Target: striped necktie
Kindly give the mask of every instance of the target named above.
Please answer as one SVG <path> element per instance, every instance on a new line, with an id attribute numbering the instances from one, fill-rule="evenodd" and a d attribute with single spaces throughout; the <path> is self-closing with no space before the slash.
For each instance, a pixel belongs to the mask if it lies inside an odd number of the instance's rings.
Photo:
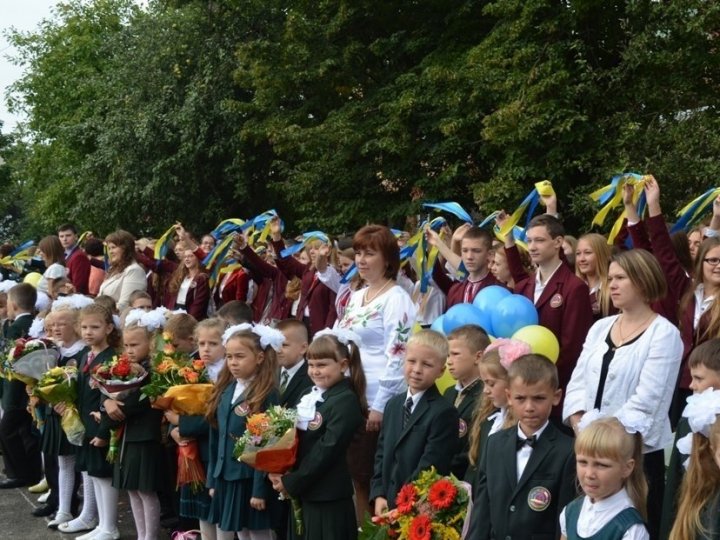
<path id="1" fill-rule="evenodd" d="M 403 411 L 403 429 L 407 425 L 411 416 L 412 411 L 413 401 L 412 397 L 408 397 L 404 404 Z"/>

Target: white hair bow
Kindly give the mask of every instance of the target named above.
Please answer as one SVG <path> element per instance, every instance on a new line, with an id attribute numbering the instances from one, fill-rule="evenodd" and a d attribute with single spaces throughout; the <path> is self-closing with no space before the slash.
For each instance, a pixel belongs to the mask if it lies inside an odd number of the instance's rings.
<path id="1" fill-rule="evenodd" d="M 693 394 L 687 398 L 687 404 L 682 414 L 682 416 L 687 418 L 692 431 L 696 433 L 700 433 L 706 437 L 709 437 L 710 428 L 715 422 L 720 411 L 720 391 L 709 388 L 698 394 Z"/>
<path id="2" fill-rule="evenodd" d="M 234 335 L 239 332 L 245 331 L 249 331 L 260 337 L 260 344 L 263 349 L 269 346 L 273 348 L 276 352 L 280 351 L 285 340 L 283 333 L 278 330 L 265 325 L 259 324 L 252 325 L 248 323 L 243 323 L 231 326 L 222 335 L 223 346 L 226 346 L 228 340 Z"/>
<path id="3" fill-rule="evenodd" d="M 333 329 L 328 328 L 321 330 L 315 334 L 314 339 L 326 335 L 330 335 L 335 337 L 343 344 L 349 347 L 352 344 L 359 348 L 362 346 L 362 340 L 358 334 L 352 330 L 340 328 Z"/>

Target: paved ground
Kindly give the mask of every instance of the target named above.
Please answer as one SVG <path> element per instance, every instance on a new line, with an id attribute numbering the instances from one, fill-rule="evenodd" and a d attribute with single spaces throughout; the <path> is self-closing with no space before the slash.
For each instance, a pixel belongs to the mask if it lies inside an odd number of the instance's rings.
<path id="1" fill-rule="evenodd" d="M 31 511 L 39 505 L 36 501 L 38 496 L 28 492 L 27 488 L 0 490 L 0 540 L 26 539 L 31 540 L 69 540 L 78 535 L 64 535 L 46 528 L 50 518 L 38 518 L 31 515 Z M 128 501 L 126 495 L 121 494 L 119 505 L 119 511 L 118 526 L 121 532 L 123 540 L 128 540 L 136 537 L 135 529 Z M 165 540 L 170 537 L 164 530 L 160 540 Z"/>

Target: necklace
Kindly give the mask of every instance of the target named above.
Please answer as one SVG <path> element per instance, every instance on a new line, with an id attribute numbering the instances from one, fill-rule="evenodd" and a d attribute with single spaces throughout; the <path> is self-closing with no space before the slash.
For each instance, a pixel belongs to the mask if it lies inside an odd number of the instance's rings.
<path id="1" fill-rule="evenodd" d="M 392 281 L 392 279 L 388 279 L 382 287 L 371 297 L 369 297 L 368 293 L 370 289 L 370 286 L 366 289 L 363 298 L 363 305 L 366 305 L 375 300 L 378 296 L 384 292 L 387 287 Z"/>
<path id="2" fill-rule="evenodd" d="M 640 330 L 644 329 L 645 325 L 656 315 L 654 312 L 651 312 L 650 316 L 644 320 L 641 324 L 635 327 L 632 331 L 625 335 L 623 335 L 622 328 L 624 317 L 621 315 L 618 321 L 618 331 L 620 342 L 615 348 L 616 349 L 622 346 L 630 339 L 636 335 Z"/>

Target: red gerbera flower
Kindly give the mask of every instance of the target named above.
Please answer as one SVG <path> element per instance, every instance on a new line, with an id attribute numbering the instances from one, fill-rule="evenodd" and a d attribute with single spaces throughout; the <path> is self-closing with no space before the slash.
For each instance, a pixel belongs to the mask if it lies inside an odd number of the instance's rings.
<path id="1" fill-rule="evenodd" d="M 445 479 L 440 479 L 431 486 L 428 493 L 428 500 L 435 509 L 445 509 L 451 506 L 457 494 L 457 490 L 453 483 Z"/>
<path id="2" fill-rule="evenodd" d="M 431 540 L 432 526 L 431 518 L 424 514 L 420 514 L 413 519 L 410 525 L 409 534 L 409 540 Z"/>
<path id="3" fill-rule="evenodd" d="M 396 497 L 396 508 L 400 514 L 406 514 L 411 511 L 417 498 L 417 489 L 411 484 L 405 484 L 400 490 Z"/>

